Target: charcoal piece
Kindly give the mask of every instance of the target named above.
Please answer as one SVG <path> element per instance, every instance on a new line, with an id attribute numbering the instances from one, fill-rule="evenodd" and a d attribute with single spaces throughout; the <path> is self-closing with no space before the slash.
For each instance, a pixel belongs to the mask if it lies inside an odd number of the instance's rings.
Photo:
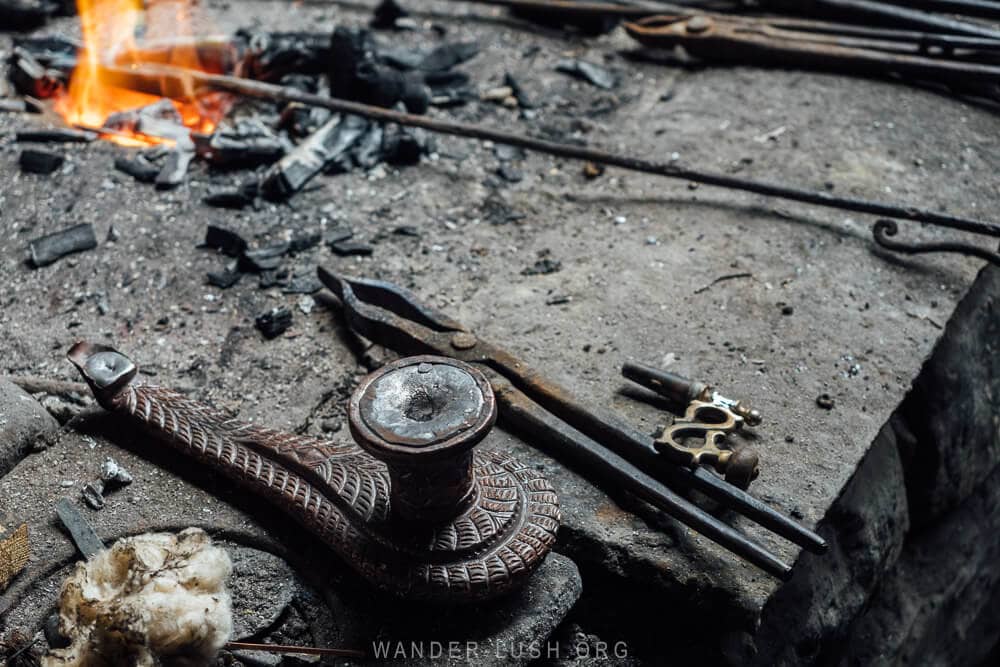
<path id="1" fill-rule="evenodd" d="M 321 289 L 322 285 L 316 275 L 310 273 L 302 275 L 297 275 L 289 281 L 286 285 L 282 287 L 282 293 L 287 294 L 313 294 Z"/>
<path id="2" fill-rule="evenodd" d="M 547 257 L 543 257 L 535 262 L 533 265 L 522 270 L 521 274 L 526 276 L 551 274 L 560 271 L 562 267 L 561 262 Z"/>
<path id="3" fill-rule="evenodd" d="M 378 52 L 378 58 L 381 62 L 394 68 L 403 71 L 418 69 L 428 54 L 427 50 L 400 45 L 379 47 Z"/>
<path id="4" fill-rule="evenodd" d="M 18 99 L 0 99 L 0 112 L 17 113 L 29 112 L 29 106 L 24 100 Z"/>
<path id="5" fill-rule="evenodd" d="M 264 312 L 258 315 L 255 319 L 255 325 L 267 339 L 272 339 L 280 335 L 290 327 L 292 323 L 292 313 L 288 308 L 281 306 Z"/>
<path id="6" fill-rule="evenodd" d="M 266 289 L 277 286 L 283 286 L 287 285 L 290 279 L 290 273 L 288 269 L 275 269 L 260 272 L 258 279 L 258 287 L 261 289 Z"/>
<path id="7" fill-rule="evenodd" d="M 216 130 L 205 144 L 199 147 L 199 151 L 215 168 L 252 168 L 262 165 L 271 164 L 283 157 L 286 151 L 286 144 L 267 127 L 259 123 L 244 121 L 233 126 L 221 127 Z"/>
<path id="8" fill-rule="evenodd" d="M 203 198 L 203 202 L 210 205 L 223 208 L 240 209 L 254 204 L 259 193 L 259 185 L 256 180 L 245 181 L 235 188 L 222 189 L 218 189 L 211 192 Z"/>
<path id="9" fill-rule="evenodd" d="M 290 245 L 286 242 L 267 247 L 244 251 L 240 258 L 239 268 L 244 271 L 257 272 L 273 270 L 277 269 L 280 265 L 283 257 L 289 250 Z"/>
<path id="10" fill-rule="evenodd" d="M 52 128 L 41 130 L 28 130 L 15 132 L 15 141 L 20 142 L 51 143 L 89 143 L 94 141 L 99 137 L 98 133 L 92 131 L 67 128 Z"/>
<path id="11" fill-rule="evenodd" d="M 221 289 L 227 289 L 237 284 L 242 277 L 242 273 L 237 270 L 231 270 L 227 267 L 222 270 L 217 272 L 210 272 L 206 274 L 206 280 L 208 284 Z"/>
<path id="12" fill-rule="evenodd" d="M 371 32 L 365 29 L 339 26 L 333 32 L 330 43 L 330 55 L 328 76 L 332 96 L 360 101 L 361 95 L 360 85 L 357 76 L 357 68 L 363 63 L 375 64 L 376 58 L 377 46 Z"/>
<path id="13" fill-rule="evenodd" d="M 474 57 L 479 53 L 480 47 L 476 42 L 457 42 L 444 44 L 433 49 L 420 63 L 419 69 L 430 72 L 447 70 Z"/>
<path id="14" fill-rule="evenodd" d="M 490 223 L 496 225 L 502 225 L 519 220 L 525 217 L 524 215 L 515 211 L 500 194 L 494 191 L 482 202 L 481 209 L 484 219 Z"/>
<path id="15" fill-rule="evenodd" d="M 501 164 L 496 171 L 498 175 L 507 182 L 514 183 L 520 182 L 523 178 L 523 172 L 507 164 Z"/>
<path id="16" fill-rule="evenodd" d="M 53 35 L 16 37 L 13 41 L 15 47 L 29 54 L 45 67 L 67 73 L 71 72 L 77 66 L 77 57 L 82 48 L 82 44 L 78 41 L 61 36 L 52 34 Z M 0 0 L 1 5 L 4 0 Z"/>
<path id="17" fill-rule="evenodd" d="M 241 76 L 263 81 L 276 82 L 291 73 L 296 73 L 316 75 L 324 73 L 331 60 L 331 43 L 328 33 L 278 32 L 254 31 L 243 29 L 236 32 L 233 40 L 238 46 L 242 45 L 243 56 L 237 68 Z"/>
<path id="18" fill-rule="evenodd" d="M 49 0 L 0 0 L 0 26 L 4 29 L 25 30 L 37 28 L 43 25 L 49 17 L 55 14 L 58 8 L 58 4 Z"/>
<path id="19" fill-rule="evenodd" d="M 240 235 L 224 228 L 213 225 L 207 225 L 204 246 L 216 249 L 229 256 L 234 257 L 239 257 L 247 248 L 248 244 Z"/>
<path id="20" fill-rule="evenodd" d="M 194 150 L 178 145 L 168 155 L 154 182 L 158 189 L 171 189 L 181 184 L 186 177 L 188 169 L 196 154 Z"/>
<path id="21" fill-rule="evenodd" d="M 353 231 L 345 227 L 337 227 L 327 232 L 324 243 L 328 246 L 332 248 L 333 245 L 352 238 L 353 236 Z"/>
<path id="22" fill-rule="evenodd" d="M 145 106 L 113 113 L 108 116 L 104 123 L 104 127 L 124 132 L 141 132 L 155 136 L 170 138 L 179 131 L 189 133 L 184 127 L 183 120 L 176 106 L 169 100 L 164 98 Z M 156 134 L 156 132 L 165 130 L 167 134 Z M 140 128 L 144 125 L 146 132 Z"/>
<path id="23" fill-rule="evenodd" d="M 19 164 L 22 172 L 46 175 L 53 173 L 61 167 L 65 161 L 65 157 L 59 154 L 33 149 L 24 149 L 19 156 Z"/>
<path id="24" fill-rule="evenodd" d="M 103 497 L 104 485 L 100 480 L 92 482 L 88 482 L 83 486 L 81 494 L 84 500 L 88 506 L 95 510 L 99 510 L 105 508 L 105 501 Z"/>
<path id="25" fill-rule="evenodd" d="M 67 255 L 96 248 L 97 244 L 95 233 L 92 225 L 85 223 L 32 240 L 29 245 L 32 263 L 36 268 L 50 264 Z"/>
<path id="26" fill-rule="evenodd" d="M 557 63 L 555 69 L 558 71 L 588 82 L 597 87 L 607 90 L 614 88 L 617 82 L 615 75 L 607 69 L 599 65 L 578 59 L 564 59 Z"/>
<path id="27" fill-rule="evenodd" d="M 411 165 L 419 163 L 420 159 L 423 154 L 431 152 L 426 133 L 418 129 L 411 129 L 402 127 L 395 124 L 390 124 L 385 127 L 383 138 L 382 154 L 385 161 L 393 165 Z"/>
<path id="28" fill-rule="evenodd" d="M 401 101 L 409 112 L 420 114 L 426 112 L 431 100 L 431 92 L 424 83 L 424 79 L 416 74 L 402 72 L 387 66 L 369 62 L 362 62 L 356 68 L 356 89 L 358 97 L 352 98 L 367 104 L 389 108 Z"/>
<path id="29" fill-rule="evenodd" d="M 412 225 L 402 225 L 397 227 L 393 230 L 393 234 L 403 236 L 419 238 L 421 235 L 418 228 Z"/>
<path id="30" fill-rule="evenodd" d="M 377 29 L 398 29 L 398 20 L 409 16 L 408 12 L 398 4 L 397 0 L 382 0 L 374 10 L 372 18 L 370 22 L 371 27 Z"/>
<path id="31" fill-rule="evenodd" d="M 288 246 L 288 252 L 295 253 L 299 253 L 319 245 L 323 238 L 321 232 L 312 232 L 310 233 L 304 233 L 293 236 L 290 240 Z"/>
<path id="32" fill-rule="evenodd" d="M 131 176 L 136 180 L 145 183 L 153 183 L 160 172 L 160 168 L 149 161 L 141 155 L 137 155 L 133 158 L 117 157 L 114 162 L 115 169 Z"/>
<path id="33" fill-rule="evenodd" d="M 382 143 L 384 131 L 383 125 L 379 123 L 371 123 L 367 131 L 359 140 L 352 150 L 353 162 L 363 169 L 370 169 L 382 161 Z"/>
<path id="34" fill-rule="evenodd" d="M 466 73 L 457 71 L 443 71 L 441 72 L 430 72 L 424 78 L 424 82 L 430 91 L 430 101 L 433 105 L 441 107 L 448 106 L 455 106 L 467 103 L 477 97 L 476 91 L 471 84 L 470 78 Z"/>
<path id="35" fill-rule="evenodd" d="M 9 61 L 8 78 L 14 85 L 16 91 L 20 94 L 40 99 L 47 99 L 55 96 L 64 89 L 66 75 L 59 71 L 47 68 L 43 65 L 29 53 L 21 48 L 15 48 Z"/>
<path id="36" fill-rule="evenodd" d="M 373 254 L 374 250 L 373 246 L 362 242 L 356 241 L 346 240 L 330 244 L 330 247 L 337 256 L 369 256 Z"/>
<path id="37" fill-rule="evenodd" d="M 351 114 L 331 120 L 270 168 L 264 175 L 261 185 L 263 195 L 272 200 L 283 200 L 302 189 L 307 182 L 322 171 L 348 158 L 350 149 L 364 134 L 367 130 L 369 123 L 366 119 Z"/>
<path id="38" fill-rule="evenodd" d="M 503 80 L 503 84 L 511 89 L 513 97 L 517 100 L 519 107 L 523 109 L 532 109 L 536 107 L 535 103 L 525 91 L 518 81 L 510 72 L 506 72 Z"/>

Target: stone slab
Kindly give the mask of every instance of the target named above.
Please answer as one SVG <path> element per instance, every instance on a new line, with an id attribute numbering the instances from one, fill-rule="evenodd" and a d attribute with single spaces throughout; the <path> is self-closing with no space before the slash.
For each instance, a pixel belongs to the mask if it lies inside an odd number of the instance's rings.
<path id="1" fill-rule="evenodd" d="M 57 428 L 57 422 L 37 401 L 11 382 L 0 379 L 0 477 L 8 472 L 27 454 L 33 443 L 39 435 Z"/>

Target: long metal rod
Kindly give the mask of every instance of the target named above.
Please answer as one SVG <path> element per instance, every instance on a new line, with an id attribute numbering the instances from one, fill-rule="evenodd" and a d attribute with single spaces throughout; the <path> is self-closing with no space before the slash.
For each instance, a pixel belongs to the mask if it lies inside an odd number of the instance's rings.
<path id="1" fill-rule="evenodd" d="M 180 99 L 189 98 L 192 91 L 199 88 L 276 101 L 293 102 L 366 117 L 379 121 L 420 128 L 439 133 L 492 141 L 562 157 L 594 162 L 630 170 L 826 207 L 918 222 L 996 237 L 1000 237 L 1000 225 L 993 223 L 909 206 L 862 199 L 839 197 L 828 193 L 687 168 L 673 162 L 661 162 L 541 139 L 477 125 L 412 114 L 337 98 L 326 97 L 291 88 L 237 77 L 207 73 L 167 65 L 143 65 L 132 67 L 103 67 L 104 72 L 115 85 Z"/>
<path id="2" fill-rule="evenodd" d="M 528 435 L 534 445 L 547 450 L 558 458 L 568 459 L 587 473 L 599 476 L 602 482 L 632 493 L 713 541 L 770 574 L 783 580 L 790 576 L 791 568 L 760 545 L 678 495 L 665 485 L 592 439 L 554 418 L 535 404 L 506 378 L 487 367 L 485 371 L 500 405 L 501 420 Z M 537 437 L 540 432 L 546 434 L 542 440 Z"/>

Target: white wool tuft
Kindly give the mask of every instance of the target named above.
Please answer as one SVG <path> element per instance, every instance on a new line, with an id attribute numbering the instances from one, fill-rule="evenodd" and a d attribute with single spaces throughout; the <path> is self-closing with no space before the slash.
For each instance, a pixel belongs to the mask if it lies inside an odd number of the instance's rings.
<path id="1" fill-rule="evenodd" d="M 73 641 L 68 648 L 50 651 L 42 661 L 43 667 L 110 667 L 119 665 L 192 667 L 210 662 L 230 637 L 232 630 L 230 599 L 224 585 L 231 571 L 231 563 L 225 551 L 213 545 L 208 535 L 201 529 L 189 528 L 176 535 L 163 533 L 138 535 L 120 540 L 85 563 L 80 563 L 64 584 L 60 598 L 60 630 Z"/>

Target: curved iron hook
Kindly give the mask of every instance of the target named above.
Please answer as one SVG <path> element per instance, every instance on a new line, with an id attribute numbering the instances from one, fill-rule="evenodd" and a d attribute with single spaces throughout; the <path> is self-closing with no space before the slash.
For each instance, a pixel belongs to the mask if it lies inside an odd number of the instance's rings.
<path id="1" fill-rule="evenodd" d="M 873 238 L 877 244 L 891 251 L 909 254 L 916 254 L 938 252 L 953 252 L 977 257 L 1000 267 L 1000 253 L 970 244 L 955 242 L 912 243 L 902 242 L 891 238 L 899 232 L 897 221 L 889 219 L 878 219 L 872 227 Z"/>

